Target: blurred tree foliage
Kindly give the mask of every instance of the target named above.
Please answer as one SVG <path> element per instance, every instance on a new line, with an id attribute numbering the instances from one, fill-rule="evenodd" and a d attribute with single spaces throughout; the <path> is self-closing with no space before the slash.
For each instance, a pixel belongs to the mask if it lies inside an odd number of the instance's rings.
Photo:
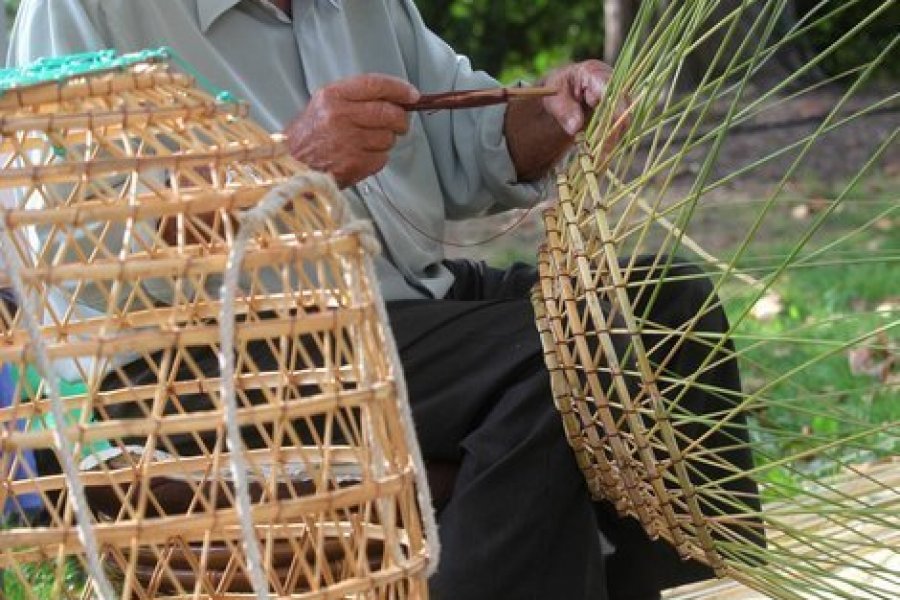
<path id="1" fill-rule="evenodd" d="M 862 35 L 855 42 L 844 46 L 824 61 L 823 68 L 827 73 L 838 73 L 872 60 L 883 51 L 889 42 L 900 34 L 900 2 L 895 1 L 884 15 L 867 26 Z M 872 12 L 873 0 L 866 0 L 854 4 L 810 32 L 809 45 L 817 51 L 823 51 L 859 23 Z M 900 50 L 892 58 L 888 58 L 882 65 L 881 72 L 882 77 L 900 78 Z M 796 0 L 798 15 L 805 15 L 815 10 L 822 0 Z M 833 1 L 824 3 L 829 8 L 835 5 Z"/>
<path id="2" fill-rule="evenodd" d="M 562 62 L 602 56 L 604 47 L 603 0 L 570 0 L 564 3 L 551 0 L 416 0 L 426 22 L 455 48 L 471 58 L 475 66 L 500 76 L 504 80 L 533 77 Z M 894 2 L 885 17 L 871 24 L 853 43 L 844 45 L 822 64 L 824 74 L 835 74 L 874 58 L 900 31 L 900 2 Z M 807 44 L 814 53 L 826 49 L 870 13 L 873 0 L 864 0 L 854 4 L 809 33 Z M 794 0 L 795 17 L 801 18 L 818 8 L 817 15 L 841 5 L 845 0 Z M 887 60 L 881 71 L 882 76 L 900 76 L 900 60 Z"/>
<path id="3" fill-rule="evenodd" d="M 564 62 L 592 57 L 600 57 L 603 52 L 603 2 L 598 0 L 579 0 L 562 3 L 557 0 L 416 0 L 428 25 L 460 52 L 469 56 L 476 67 L 497 75 L 506 81 L 522 78 L 530 78 Z"/>

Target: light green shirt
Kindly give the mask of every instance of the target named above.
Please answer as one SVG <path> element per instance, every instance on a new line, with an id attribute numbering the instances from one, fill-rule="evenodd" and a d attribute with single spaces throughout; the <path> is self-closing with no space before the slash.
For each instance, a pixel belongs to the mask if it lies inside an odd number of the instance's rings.
<path id="1" fill-rule="evenodd" d="M 208 79 L 250 103 L 253 117 L 271 132 L 281 132 L 309 100 L 310 92 L 337 80 L 362 73 L 386 73 L 409 81 L 424 93 L 496 86 L 497 82 L 483 72 L 474 72 L 467 61 L 426 28 L 412 0 L 294 0 L 291 20 L 265 0 L 23 0 L 14 28 L 8 64 L 21 65 L 43 56 L 110 48 L 123 52 L 168 45 Z M 345 192 L 355 215 L 372 220 L 381 235 L 384 255 L 375 261 L 383 293 L 388 300 L 444 296 L 454 279 L 442 263 L 445 220 L 469 218 L 514 207 L 530 206 L 539 199 L 540 185 L 518 184 L 503 133 L 504 106 L 481 109 L 449 111 L 413 116 L 410 133 L 400 139 L 385 169 Z"/>

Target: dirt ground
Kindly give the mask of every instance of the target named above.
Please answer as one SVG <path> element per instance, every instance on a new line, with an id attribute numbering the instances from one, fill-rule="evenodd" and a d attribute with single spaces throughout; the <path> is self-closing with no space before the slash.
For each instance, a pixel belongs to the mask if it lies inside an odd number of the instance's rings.
<path id="1" fill-rule="evenodd" d="M 831 194 L 855 175 L 900 128 L 900 100 L 883 101 L 898 91 L 887 86 L 854 97 L 840 108 L 840 116 L 868 109 L 865 115 L 854 119 L 822 137 L 811 149 L 786 186 L 800 195 L 814 198 Z M 825 116 L 833 110 L 841 97 L 841 90 L 826 89 L 787 101 L 774 101 L 751 120 L 738 126 L 722 147 L 712 173 L 713 179 L 734 172 L 816 131 Z M 515 260 L 532 261 L 543 234 L 540 218 L 541 208 L 537 207 L 526 214 L 520 211 L 452 224 L 446 236 L 448 256 L 482 258 L 499 265 Z M 779 183 L 797 153 L 788 153 L 765 163 L 710 194 L 709 202 L 735 202 L 759 196 Z M 878 181 L 881 186 L 900 191 L 900 140 L 893 139 L 865 175 L 867 181 Z M 677 195 L 685 192 L 696 179 L 708 149 L 701 149 L 690 154 L 677 169 L 671 193 Z M 727 239 L 727 229 L 722 223 L 710 222 L 703 227 L 711 232 L 718 231 Z M 729 240 L 722 239 L 712 245 L 726 247 Z M 895 225 L 900 227 L 900 216 Z"/>

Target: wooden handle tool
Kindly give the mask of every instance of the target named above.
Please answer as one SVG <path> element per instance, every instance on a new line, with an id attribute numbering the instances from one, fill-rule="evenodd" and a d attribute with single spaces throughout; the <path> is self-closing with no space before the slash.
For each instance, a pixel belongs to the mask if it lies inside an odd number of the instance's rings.
<path id="1" fill-rule="evenodd" d="M 480 107 L 505 103 L 524 99 L 551 96 L 557 93 L 556 88 L 544 87 L 503 87 L 494 89 L 472 90 L 464 90 L 422 95 L 417 102 L 402 105 L 406 111 L 429 111 L 448 110 Z"/>

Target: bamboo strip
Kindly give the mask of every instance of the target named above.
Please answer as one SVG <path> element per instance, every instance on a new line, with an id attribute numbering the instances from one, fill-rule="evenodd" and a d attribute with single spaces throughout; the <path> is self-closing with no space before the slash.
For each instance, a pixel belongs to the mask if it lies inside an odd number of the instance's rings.
<path id="1" fill-rule="evenodd" d="M 369 502 L 378 497 L 394 495 L 412 487 L 414 476 L 410 468 L 401 472 L 381 478 L 362 482 L 351 487 L 318 492 L 314 495 L 297 498 L 281 499 L 277 505 L 260 504 L 253 507 L 253 520 L 257 523 L 269 523 L 276 519 L 289 522 L 311 514 L 339 511 Z M 187 537 L 200 531 L 213 531 L 240 527 L 238 517 L 232 507 L 201 514 L 147 518 L 144 523 L 129 521 L 118 523 L 98 522 L 93 526 L 100 544 L 127 548 L 135 537 L 139 537 L 145 545 L 162 544 L 172 537 L 174 531 L 178 535 Z M 4 532 L 3 545 L 11 547 L 45 546 L 66 554 L 76 553 L 82 545 L 75 536 L 60 540 L 59 533 L 51 529 L 28 528 L 23 530 L 11 529 Z M 0 567 L 8 567 L 7 557 L 0 555 Z M 41 558 L 32 554 L 31 560 Z"/>
<path id="2" fill-rule="evenodd" d="M 8 136 L 23 130 L 43 131 L 62 130 L 94 130 L 100 128 L 111 128 L 107 133 L 111 135 L 127 131 L 132 127 L 145 128 L 163 124 L 169 124 L 180 120 L 187 121 L 209 119 L 216 117 L 247 117 L 250 108 L 245 104 L 223 103 L 208 101 L 200 104 L 180 106 L 123 106 L 117 110 L 96 110 L 80 113 L 54 113 L 35 115 L 24 114 L 0 117 L 0 134 Z"/>
<path id="3" fill-rule="evenodd" d="M 169 189 L 169 197 L 164 198 L 155 193 L 137 193 L 129 204 L 110 204 L 106 201 L 88 199 L 75 205 L 54 207 L 52 211 L 26 208 L 0 209 L 0 217 L 10 227 L 48 226 L 81 226 L 93 222 L 149 221 L 176 215 L 201 215 L 221 210 L 231 212 L 252 207 L 278 183 L 273 181 L 255 186 L 244 186 L 227 189 L 187 189 L 177 195 Z"/>
<path id="4" fill-rule="evenodd" d="M 155 460 L 128 468 L 84 471 L 82 475 L 85 487 L 100 487 L 134 482 L 136 477 L 167 477 L 197 482 L 206 481 L 210 472 L 210 460 L 207 455 L 173 457 L 163 460 Z M 308 468 L 338 465 L 343 469 L 353 468 L 361 478 L 364 474 L 361 457 L 355 448 L 345 445 L 333 445 L 318 452 L 313 452 L 307 447 L 283 446 L 279 448 L 280 465 L 283 471 L 288 471 L 298 465 Z M 65 479 L 63 475 L 50 475 L 33 481 L 21 480 L 10 482 L 8 488 L 10 495 L 65 490 Z M 249 461 L 252 465 L 271 466 L 267 461 L 271 461 L 270 450 L 245 450 Z M 386 397 L 388 391 L 378 393 L 378 401 Z M 220 459 L 227 462 L 228 452 L 220 454 Z"/>
<path id="5" fill-rule="evenodd" d="M 215 430 L 216 424 L 222 421 L 222 409 L 215 409 L 154 418 L 134 419 L 110 419 L 88 425 L 75 425 L 62 427 L 65 434 L 69 439 L 87 445 L 102 441 L 131 437 L 144 437 L 152 435 L 163 435 L 168 436 Z M 324 394 L 286 402 L 282 405 L 262 404 L 239 408 L 236 421 L 241 425 L 262 425 L 313 416 L 324 412 L 357 407 L 384 401 L 387 395 L 395 391 L 393 384 L 387 383 L 378 387 Z M 52 432 L 45 430 L 0 432 L 0 446 L 11 450 L 43 448 L 52 443 Z"/>
<path id="6" fill-rule="evenodd" d="M 192 276 L 220 273 L 228 257 L 221 254 L 207 255 L 201 247 L 194 246 L 178 249 L 178 256 L 149 256 L 144 253 L 135 253 L 126 259 L 112 260 L 101 259 L 87 263 L 55 264 L 22 269 L 22 277 L 25 282 L 33 284 L 38 282 L 49 285 L 86 280 L 93 281 L 115 280 L 121 282 L 160 278 L 182 279 Z M 309 240 L 300 245 L 283 245 L 267 248 L 254 248 L 243 263 L 246 268 L 255 269 L 288 265 L 325 258 L 337 254 L 349 254 L 359 251 L 361 246 L 358 234 L 349 234 L 344 236 Z M 0 287 L 8 283 L 5 277 L 0 277 Z"/>
<path id="7" fill-rule="evenodd" d="M 155 155 L 114 159 L 103 159 L 92 161 L 77 161 L 27 166 L 0 170 L 0 187 L 24 187 L 33 185 L 38 182 L 45 184 L 57 184 L 123 173 L 143 173 L 165 169 L 174 171 L 230 162 L 250 162 L 264 160 L 272 160 L 289 155 L 287 148 L 283 142 L 273 139 L 270 146 L 218 149 L 212 152 L 197 152 L 166 156 Z"/>
<path id="8" fill-rule="evenodd" d="M 355 368 L 351 365 L 336 365 L 327 367 L 307 367 L 302 370 L 286 374 L 280 372 L 244 373 L 237 376 L 235 380 L 239 388 L 246 390 L 281 387 L 288 385 L 297 387 L 304 386 L 323 386 L 329 384 L 334 377 L 348 383 L 355 380 Z M 151 385 L 131 385 L 126 390 L 122 388 L 108 391 L 91 391 L 85 394 L 76 394 L 63 398 L 65 411 L 78 410 L 85 402 L 107 407 L 134 401 L 135 398 L 151 398 L 156 387 L 156 383 Z M 31 398 L 0 409 L 0 422 L 9 422 L 21 419 L 29 420 L 41 418 L 49 413 L 49 400 Z M 202 381 L 176 381 L 168 383 L 166 387 L 173 396 L 206 393 L 220 382 L 218 377 L 210 377 Z M 377 389 L 383 384 L 377 381 L 371 383 L 372 389 Z M 36 394 L 39 390 L 29 390 L 28 395 Z M 316 395 L 307 398 L 314 401 Z"/>
<path id="9" fill-rule="evenodd" d="M 59 339 L 76 338 L 91 335 L 111 335 L 118 332 L 128 334 L 129 330 L 159 326 L 167 330 L 176 330 L 188 324 L 214 319 L 221 309 L 221 302 L 208 300 L 191 307 L 160 305 L 149 309 L 58 324 L 42 328 L 49 336 L 55 334 Z M 256 312 L 279 312 L 293 314 L 314 313 L 349 305 L 346 300 L 340 297 L 341 291 L 337 289 L 321 289 L 279 294 L 273 294 L 258 290 L 252 290 L 242 296 L 235 304 L 235 311 L 238 316 L 243 316 Z M 28 339 L 20 330 L 0 332 L 0 338 L 8 347 L 28 345 Z M 292 305 L 291 309 L 284 308 Z"/>
<path id="10" fill-rule="evenodd" d="M 407 590 L 406 585 L 387 590 L 383 589 L 423 571 L 427 566 L 427 561 L 420 558 L 414 558 L 404 562 L 404 565 L 385 567 L 364 576 L 343 580 L 320 590 L 298 593 L 293 593 L 288 597 L 292 600 L 342 600 L 367 593 L 378 593 L 387 597 L 400 597 L 421 598 L 427 596 L 427 590 L 422 583 L 412 583 Z M 243 594 L 226 592 L 210 594 L 200 592 L 191 596 L 194 600 L 252 600 L 254 596 L 248 593 Z"/>
<path id="11" fill-rule="evenodd" d="M 215 345 L 219 328 L 215 325 L 202 326 L 194 325 L 178 330 L 140 331 L 89 340 L 71 340 L 64 343 L 55 343 L 49 346 L 48 355 L 54 360 L 84 357 L 107 358 L 122 354 L 151 353 L 165 347 L 186 347 Z M 367 307 L 348 307 L 328 313 L 318 313 L 296 318 L 267 319 L 259 322 L 243 322 L 236 325 L 236 341 L 242 344 L 255 340 L 276 339 L 280 337 L 293 338 L 300 335 L 321 331 L 333 331 L 361 324 L 369 315 Z M 17 348 L 0 348 L 0 362 L 30 362 L 34 351 L 29 343 Z"/>
<path id="12" fill-rule="evenodd" d="M 15 109 L 24 109 L 40 105 L 51 105 L 50 110 L 55 104 L 93 98 L 106 98 L 129 92 L 143 91 L 168 86 L 179 88 L 187 88 L 196 84 L 190 76 L 165 70 L 148 70 L 141 72 L 129 71 L 124 73 L 108 74 L 104 76 L 73 80 L 63 84 L 51 83 L 24 88 L 13 88 L 0 95 L 0 130 L 6 130 L 3 121 L 10 114 L 16 115 Z"/>

